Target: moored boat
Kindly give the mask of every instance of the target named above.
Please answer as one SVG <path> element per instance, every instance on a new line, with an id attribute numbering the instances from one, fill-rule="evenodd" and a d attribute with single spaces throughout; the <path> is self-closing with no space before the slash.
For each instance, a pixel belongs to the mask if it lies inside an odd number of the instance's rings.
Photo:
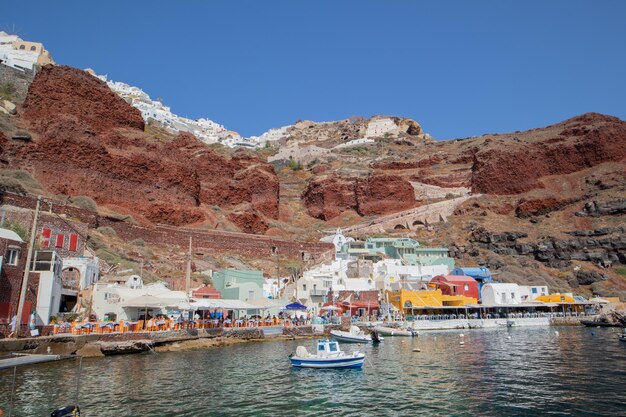
<path id="1" fill-rule="evenodd" d="M 357 351 L 350 354 L 341 351 L 338 342 L 333 340 L 319 339 L 316 346 L 317 349 L 316 354 L 310 354 L 304 346 L 298 346 L 295 353 L 290 356 L 291 366 L 298 367 L 324 369 L 353 368 L 362 368 L 365 358 L 365 354 Z"/>
<path id="2" fill-rule="evenodd" d="M 418 336 L 417 332 L 413 329 L 407 329 L 397 328 L 382 326 L 377 326 L 371 329 L 374 331 L 376 331 L 380 334 L 386 336 L 395 336 L 414 337 Z"/>
<path id="3" fill-rule="evenodd" d="M 372 342 L 372 337 L 368 334 L 366 334 L 356 326 L 351 326 L 349 332 L 338 330 L 331 330 L 329 334 L 339 341 L 351 343 L 368 343 Z"/>

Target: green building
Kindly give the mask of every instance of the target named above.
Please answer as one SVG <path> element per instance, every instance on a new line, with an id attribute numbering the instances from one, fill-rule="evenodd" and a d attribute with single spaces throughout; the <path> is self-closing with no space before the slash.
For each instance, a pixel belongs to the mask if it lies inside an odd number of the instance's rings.
<path id="1" fill-rule="evenodd" d="M 223 299 L 230 299 L 250 302 L 251 301 L 263 297 L 263 289 L 264 279 L 261 271 L 253 270 L 238 270 L 224 269 L 213 274 L 213 286 L 220 291 Z"/>
<path id="2" fill-rule="evenodd" d="M 342 248 L 340 257 L 346 259 L 357 258 L 369 260 L 373 262 L 377 262 L 383 259 L 401 259 L 405 265 L 420 265 L 424 266 L 433 265 L 447 265 L 450 270 L 454 269 L 454 260 L 449 256 L 447 248 L 431 248 L 421 247 L 418 241 L 408 238 L 375 238 L 369 237 L 365 242 L 361 241 L 347 242 Z"/>

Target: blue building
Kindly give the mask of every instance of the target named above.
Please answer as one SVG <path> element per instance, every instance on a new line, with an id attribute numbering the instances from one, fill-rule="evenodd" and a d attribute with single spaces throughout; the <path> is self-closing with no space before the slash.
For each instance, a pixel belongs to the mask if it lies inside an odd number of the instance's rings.
<path id="1" fill-rule="evenodd" d="M 480 295 L 483 285 L 492 282 L 492 276 L 489 269 L 483 266 L 479 267 L 457 267 L 453 269 L 450 275 L 462 276 L 463 275 L 471 277 L 475 279 L 478 283 L 479 288 L 478 289 Z"/>

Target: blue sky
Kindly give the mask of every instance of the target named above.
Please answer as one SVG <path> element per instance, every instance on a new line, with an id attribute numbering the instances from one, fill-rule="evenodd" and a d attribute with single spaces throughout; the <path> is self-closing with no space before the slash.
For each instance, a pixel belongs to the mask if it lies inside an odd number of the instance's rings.
<path id="1" fill-rule="evenodd" d="M 249 136 L 302 119 L 323 121 L 378 114 L 397 115 L 415 119 L 438 140 L 544 126 L 584 112 L 594 111 L 626 118 L 626 0 L 507 1 L 367 1 L 169 1 L 38 1 L 0 2 L 0 30 L 16 32 L 25 39 L 43 42 L 58 63 L 92 69 L 113 79 L 141 87 L 154 98 L 161 97 L 174 112 L 191 118 L 207 117 Z"/>

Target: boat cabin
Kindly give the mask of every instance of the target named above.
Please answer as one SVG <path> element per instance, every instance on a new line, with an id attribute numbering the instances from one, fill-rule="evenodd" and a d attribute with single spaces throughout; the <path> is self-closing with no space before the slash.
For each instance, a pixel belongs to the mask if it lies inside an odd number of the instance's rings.
<path id="1" fill-rule="evenodd" d="M 338 342 L 333 340 L 327 340 L 323 339 L 318 341 L 317 346 L 317 356 L 331 356 L 339 354 L 341 352 L 339 346 Z"/>

